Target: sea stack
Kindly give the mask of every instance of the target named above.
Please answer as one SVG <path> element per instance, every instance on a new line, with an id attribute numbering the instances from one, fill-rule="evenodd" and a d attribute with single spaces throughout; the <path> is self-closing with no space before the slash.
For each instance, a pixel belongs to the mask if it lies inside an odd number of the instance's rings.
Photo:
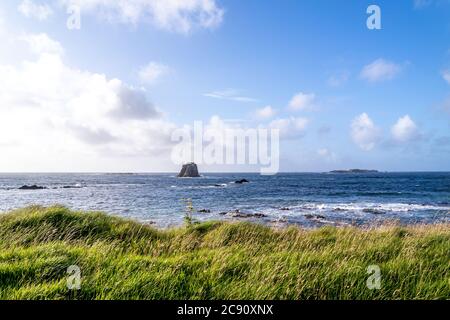
<path id="1" fill-rule="evenodd" d="M 197 166 L 195 163 L 191 162 L 183 165 L 178 177 L 200 177 Z"/>

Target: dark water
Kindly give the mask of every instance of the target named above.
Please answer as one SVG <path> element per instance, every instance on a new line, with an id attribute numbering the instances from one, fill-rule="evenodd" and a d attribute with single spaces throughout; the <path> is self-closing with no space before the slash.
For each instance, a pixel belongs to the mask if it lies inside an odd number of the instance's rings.
<path id="1" fill-rule="evenodd" d="M 274 176 L 262 176 L 258 174 L 206 174 L 203 178 L 191 179 L 179 179 L 172 174 L 0 174 L 0 212 L 33 204 L 49 205 L 54 204 L 62 204 L 75 209 L 101 210 L 106 212 L 147 222 L 153 222 L 162 227 L 182 224 L 185 207 L 183 199 L 190 198 L 196 210 L 207 209 L 212 212 L 194 214 L 198 220 L 217 219 L 236 219 L 258 221 L 269 223 L 294 223 L 306 226 L 361 224 L 376 223 L 389 219 L 398 220 L 404 223 L 419 223 L 450 222 L 450 173 L 388 173 L 354 174 L 300 173 L 296 174 L 281 174 Z M 263 213 L 263 217 L 245 218 L 219 214 L 239 209 L 242 214 Z M 29 191 L 17 190 L 20 186 L 33 184 L 46 187 L 49 189 Z M 250 180 L 245 184 L 235 184 L 234 181 L 243 178 Z"/>

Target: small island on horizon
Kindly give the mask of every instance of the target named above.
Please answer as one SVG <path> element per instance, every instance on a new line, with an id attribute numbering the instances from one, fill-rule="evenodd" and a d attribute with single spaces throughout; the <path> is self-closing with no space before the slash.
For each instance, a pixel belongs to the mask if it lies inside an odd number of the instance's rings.
<path id="1" fill-rule="evenodd" d="M 332 173 L 365 173 L 379 173 L 379 171 L 377 170 L 358 169 L 346 169 L 344 170 L 334 170 L 329 172 Z"/>

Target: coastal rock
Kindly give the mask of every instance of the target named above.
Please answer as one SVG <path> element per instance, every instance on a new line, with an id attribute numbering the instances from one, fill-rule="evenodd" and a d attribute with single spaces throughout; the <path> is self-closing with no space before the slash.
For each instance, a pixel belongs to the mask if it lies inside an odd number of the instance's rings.
<path id="1" fill-rule="evenodd" d="M 262 218 L 267 217 L 267 215 L 260 213 L 256 213 L 252 214 L 252 216 L 258 218 Z"/>
<path id="2" fill-rule="evenodd" d="M 365 213 L 369 213 L 377 215 L 385 214 L 385 212 L 381 210 L 373 208 L 366 208 L 362 210 Z"/>
<path id="3" fill-rule="evenodd" d="M 25 185 L 21 187 L 20 186 L 19 190 L 39 190 L 48 189 L 45 187 L 34 185 L 29 185 L 31 186 Z"/>
<path id="4" fill-rule="evenodd" d="M 288 222 L 288 220 L 284 217 L 279 217 L 278 219 L 274 219 L 270 221 L 271 223 L 278 224 L 283 224 Z"/>
<path id="5" fill-rule="evenodd" d="M 283 207 L 279 209 L 282 211 L 290 211 L 290 208 L 286 207 Z"/>
<path id="6" fill-rule="evenodd" d="M 211 210 L 207 209 L 202 209 L 197 211 L 199 212 L 197 213 L 211 213 Z"/>
<path id="7" fill-rule="evenodd" d="M 195 163 L 191 162 L 183 165 L 178 177 L 192 177 L 190 178 L 196 177 L 200 177 L 197 166 Z"/>
<path id="8" fill-rule="evenodd" d="M 261 218 L 268 217 L 264 214 L 260 213 L 243 213 L 238 209 L 234 211 L 229 213 L 228 213 L 231 217 L 236 218 Z"/>
<path id="9" fill-rule="evenodd" d="M 234 218 L 247 218 L 251 217 L 247 214 L 239 212 L 233 212 L 235 213 L 230 213 L 230 215 Z"/>
<path id="10" fill-rule="evenodd" d="M 321 220 L 326 219 L 326 217 L 321 215 L 306 214 L 305 217 L 305 218 L 310 220 L 314 219 L 317 220 Z"/>
<path id="11" fill-rule="evenodd" d="M 235 181 L 235 184 L 239 184 L 248 183 L 250 182 L 246 179 L 243 179 Z"/>

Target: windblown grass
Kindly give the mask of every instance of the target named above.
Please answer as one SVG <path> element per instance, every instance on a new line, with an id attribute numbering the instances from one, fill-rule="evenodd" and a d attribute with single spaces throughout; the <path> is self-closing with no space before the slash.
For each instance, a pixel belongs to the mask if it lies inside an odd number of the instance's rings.
<path id="1" fill-rule="evenodd" d="M 327 227 L 315 230 L 305 230 L 295 227 L 277 230 L 255 224 L 211 222 L 178 229 L 161 231 L 138 223 L 99 213 L 75 212 L 63 207 L 30 207 L 0 216 L 0 299 L 450 299 L 450 226 L 446 224 L 403 227 L 394 225 L 368 229 Z M 81 290 L 67 290 L 67 267 L 74 264 L 82 268 Z M 368 265 L 378 265 L 381 270 L 381 289 L 371 291 L 366 285 Z"/>

